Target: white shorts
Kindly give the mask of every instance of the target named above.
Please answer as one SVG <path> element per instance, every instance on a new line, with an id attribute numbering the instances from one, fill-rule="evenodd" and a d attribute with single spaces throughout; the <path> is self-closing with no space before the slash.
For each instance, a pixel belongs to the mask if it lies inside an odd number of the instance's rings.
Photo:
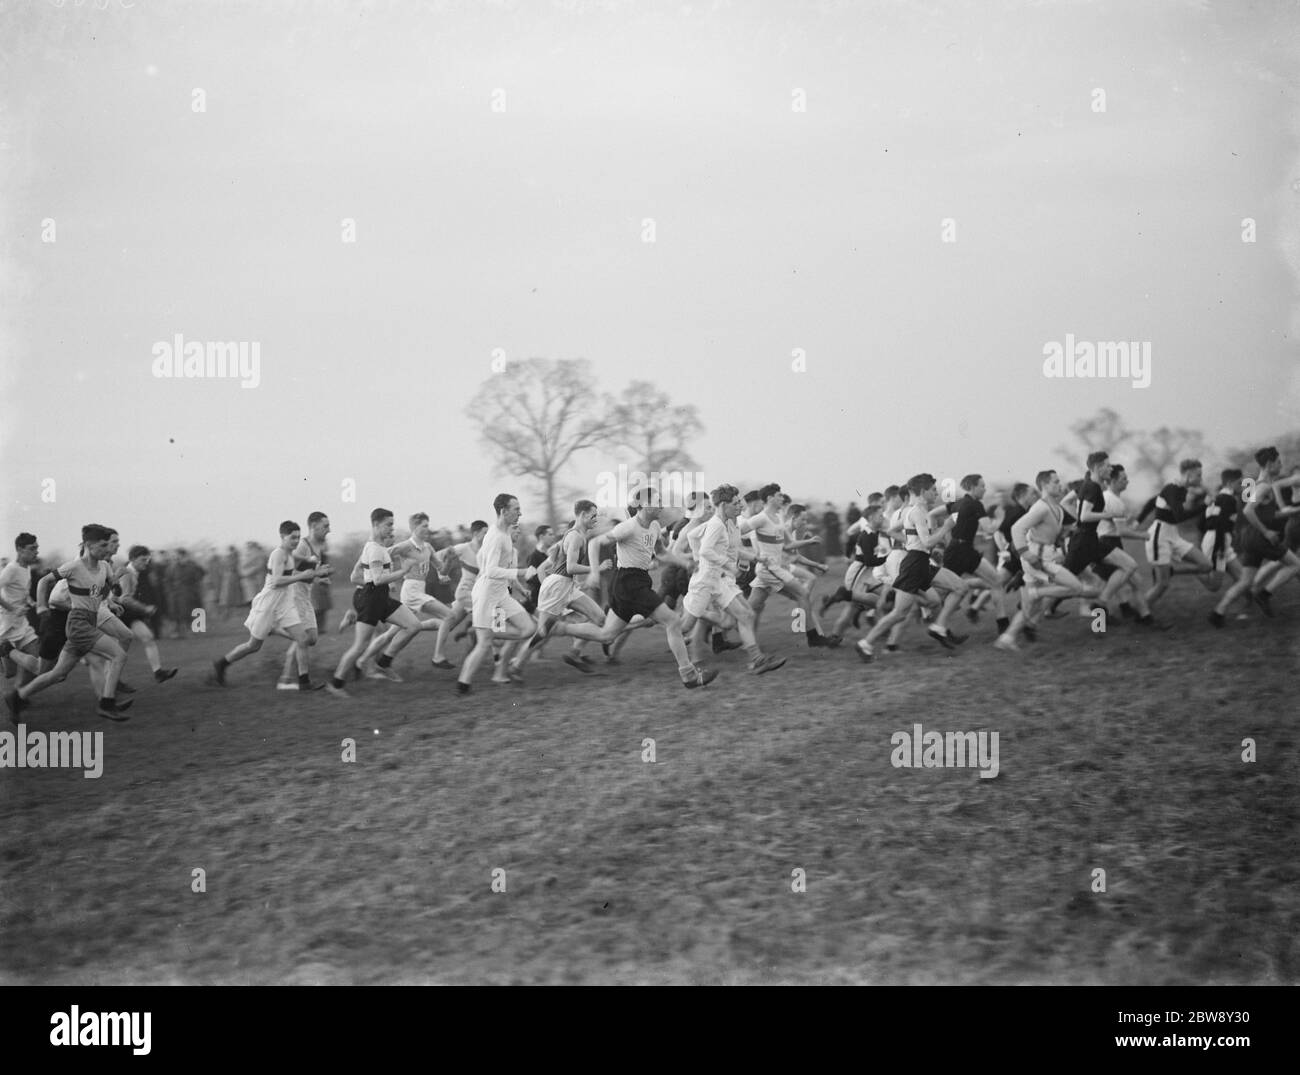
<path id="1" fill-rule="evenodd" d="M 788 585 L 799 585 L 796 577 L 786 566 L 760 561 L 757 566 L 755 578 L 751 585 L 751 589 L 764 589 L 774 592 L 778 592 Z"/>
<path id="2" fill-rule="evenodd" d="M 316 627 L 316 614 L 312 604 L 310 588 L 296 584 L 292 587 L 295 607 L 299 617 L 299 621 L 306 629 L 315 631 Z"/>
<path id="3" fill-rule="evenodd" d="M 1215 570 L 1220 570 L 1238 559 L 1233 542 L 1233 534 L 1229 532 L 1223 535 L 1223 548 L 1217 559 L 1214 550 L 1216 535 L 1214 531 L 1207 531 L 1202 537 L 1201 548 L 1203 553 L 1211 562 Z"/>
<path id="4" fill-rule="evenodd" d="M 1051 585 L 1064 570 L 1063 555 L 1058 546 L 1046 546 L 1036 547 L 1030 545 L 1030 554 L 1036 554 L 1040 561 L 1040 567 L 1034 567 L 1021 556 L 1023 577 L 1026 585 Z"/>
<path id="5" fill-rule="evenodd" d="M 250 612 L 245 621 L 245 625 L 254 639 L 265 640 L 274 630 L 283 629 L 303 624 L 292 594 L 285 593 L 283 588 L 269 590 L 263 589 L 253 599 Z M 311 623 L 315 623 L 314 614 Z"/>
<path id="6" fill-rule="evenodd" d="M 436 600 L 426 590 L 426 583 L 422 580 L 407 579 L 403 581 L 399 597 L 400 602 L 414 612 L 418 614 L 422 611 L 425 604 L 431 600 Z"/>
<path id="7" fill-rule="evenodd" d="M 468 611 L 472 608 L 473 581 L 466 581 L 467 576 L 463 573 L 461 579 L 454 594 L 453 601 L 454 606 L 461 607 Z"/>
<path id="8" fill-rule="evenodd" d="M 1182 537 L 1176 525 L 1159 521 L 1153 524 L 1147 537 L 1145 547 L 1148 560 L 1152 565 L 1170 566 L 1176 561 L 1181 559 L 1195 547 L 1191 542 Z"/>
<path id="9" fill-rule="evenodd" d="M 726 614 L 719 602 L 717 596 L 705 590 L 699 590 L 693 592 L 689 591 L 682 599 L 682 607 L 686 613 L 698 620 L 707 620 L 717 623 L 723 622 Z"/>
<path id="10" fill-rule="evenodd" d="M 10 642 L 14 648 L 20 650 L 32 641 L 38 638 L 24 614 L 0 613 L 0 641 Z"/>
<path id="11" fill-rule="evenodd" d="M 503 597 L 493 594 L 491 590 L 476 590 L 473 595 L 472 606 L 472 624 L 475 629 L 498 630 L 502 629 L 512 616 L 524 612 L 523 607 L 516 599 L 507 592 Z"/>
<path id="12" fill-rule="evenodd" d="M 691 580 L 687 593 L 683 599 L 683 606 L 689 614 L 698 618 L 718 618 L 736 598 L 743 596 L 734 579 L 727 575 L 716 575 L 697 572 Z"/>
<path id="13" fill-rule="evenodd" d="M 551 574 L 542 581 L 537 602 L 537 611 L 554 616 L 562 615 L 580 593 L 573 579 L 567 576 Z"/>
<path id="14" fill-rule="evenodd" d="M 892 586 L 896 580 L 903 560 L 906 555 L 906 550 L 900 549 L 893 549 L 889 553 L 883 568 L 876 568 L 883 573 L 879 576 L 883 582 Z"/>
<path id="15" fill-rule="evenodd" d="M 875 573 L 882 568 L 868 569 L 861 561 L 854 561 L 846 571 L 844 578 L 844 588 L 849 590 L 855 596 L 866 595 L 880 589 L 883 585 L 883 580 Z"/>

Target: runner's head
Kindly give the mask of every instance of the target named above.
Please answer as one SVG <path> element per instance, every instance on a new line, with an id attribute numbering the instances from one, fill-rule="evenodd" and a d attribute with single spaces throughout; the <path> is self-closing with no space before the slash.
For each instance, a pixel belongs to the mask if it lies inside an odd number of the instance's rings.
<path id="1" fill-rule="evenodd" d="M 1059 476 L 1055 470 L 1042 470 L 1036 475 L 1035 483 L 1040 495 L 1050 495 L 1054 497 L 1059 497 L 1063 491 Z"/>
<path id="2" fill-rule="evenodd" d="M 1260 468 L 1261 474 L 1270 477 L 1275 477 L 1281 470 L 1281 464 L 1280 455 L 1277 448 L 1272 445 L 1256 452 L 1254 458 Z"/>
<path id="3" fill-rule="evenodd" d="M 1112 464 L 1109 482 L 1109 486 L 1114 493 L 1119 494 L 1126 489 L 1129 483 L 1129 478 L 1126 470 L 1122 464 Z"/>
<path id="4" fill-rule="evenodd" d="M 770 483 L 758 489 L 758 495 L 764 506 L 765 510 L 779 511 L 782 505 L 780 500 L 781 488 L 778 483 Z"/>
<path id="5" fill-rule="evenodd" d="M 982 476 L 978 474 L 970 474 L 962 478 L 960 484 L 961 488 L 975 500 L 982 500 L 987 492 L 986 484 Z"/>
<path id="6" fill-rule="evenodd" d="M 82 528 L 81 534 L 82 538 L 83 554 L 88 555 L 95 560 L 101 560 L 106 558 L 111 535 L 111 531 L 107 528 L 98 524 L 88 524 Z"/>
<path id="7" fill-rule="evenodd" d="M 723 483 L 710 492 L 710 498 L 714 506 L 716 514 L 722 517 L 724 521 L 735 519 L 746 506 L 746 502 L 741 498 L 737 487 L 728 483 Z"/>
<path id="8" fill-rule="evenodd" d="M 429 517 L 427 513 L 417 512 L 408 518 L 411 537 L 418 543 L 423 544 L 427 542 L 429 537 Z"/>
<path id="9" fill-rule="evenodd" d="M 308 529 L 314 541 L 319 541 L 324 539 L 330 531 L 330 524 L 328 518 L 324 512 L 314 511 L 308 517 Z"/>
<path id="10" fill-rule="evenodd" d="M 907 487 L 910 494 L 920 502 L 930 503 L 933 499 L 936 491 L 936 480 L 933 475 L 924 472 L 914 476 L 908 480 Z"/>
<path id="11" fill-rule="evenodd" d="M 752 490 L 745 493 L 743 500 L 744 506 L 743 511 L 746 516 L 751 516 L 758 513 L 762 508 L 762 499 L 758 490 Z"/>
<path id="12" fill-rule="evenodd" d="M 534 536 L 537 549 L 541 551 L 546 551 L 555 540 L 555 535 L 552 527 L 544 524 L 537 527 L 534 532 Z"/>
<path id="13" fill-rule="evenodd" d="M 297 545 L 301 537 L 301 528 L 299 523 L 286 520 L 280 524 L 279 530 L 281 547 L 290 551 Z"/>
<path id="14" fill-rule="evenodd" d="M 476 548 L 480 546 L 484 536 L 489 528 L 489 524 L 483 520 L 476 520 L 471 523 L 470 530 L 470 543 Z"/>
<path id="15" fill-rule="evenodd" d="M 499 520 L 503 520 L 508 527 L 517 524 L 521 515 L 520 507 L 517 497 L 508 493 L 500 493 L 494 498 L 493 507 Z"/>
<path id="16" fill-rule="evenodd" d="M 1235 494 L 1243 477 L 1243 473 L 1241 469 L 1237 468 L 1228 468 L 1221 471 L 1220 479 L 1221 481 L 1221 488 L 1229 491 Z"/>
<path id="17" fill-rule="evenodd" d="M 656 520 L 661 513 L 662 507 L 658 490 L 652 486 L 645 486 L 636 491 L 634 498 L 634 505 L 638 511 L 644 510 L 649 520 Z"/>
<path id="18" fill-rule="evenodd" d="M 22 566 L 29 566 L 37 561 L 39 553 L 39 548 L 36 536 L 26 532 L 22 532 L 15 538 L 15 548 L 17 555 L 17 562 Z"/>
<path id="19" fill-rule="evenodd" d="M 142 571 L 149 565 L 151 557 L 150 550 L 146 547 L 142 545 L 131 546 L 128 555 L 128 560 L 137 572 Z"/>
<path id="20" fill-rule="evenodd" d="M 1088 455 L 1086 462 L 1087 469 L 1094 480 L 1099 483 L 1109 477 L 1108 453 L 1104 451 L 1094 451 Z"/>
<path id="21" fill-rule="evenodd" d="M 574 517 L 576 525 L 585 530 L 590 528 L 594 522 L 597 514 L 597 506 L 592 500 L 582 499 L 575 502 L 574 507 Z"/>
<path id="22" fill-rule="evenodd" d="M 394 516 L 392 511 L 383 507 L 372 510 L 370 517 L 372 528 L 372 535 L 375 540 L 381 542 L 393 536 Z"/>

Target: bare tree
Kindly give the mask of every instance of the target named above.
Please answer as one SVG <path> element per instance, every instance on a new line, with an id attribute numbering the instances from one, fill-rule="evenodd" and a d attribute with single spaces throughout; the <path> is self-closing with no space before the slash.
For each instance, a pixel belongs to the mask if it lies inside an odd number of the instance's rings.
<path id="1" fill-rule="evenodd" d="M 691 439 L 701 434 L 704 428 L 694 405 L 673 405 L 667 393 L 647 381 L 634 381 L 623 391 L 615 408 L 615 420 L 618 426 L 617 443 L 634 454 L 636 466 L 647 474 L 697 470 L 698 465 L 684 445 Z"/>
<path id="2" fill-rule="evenodd" d="M 1138 434 L 1127 426 L 1119 414 L 1110 408 L 1102 408 L 1092 417 L 1075 422 L 1070 428 L 1082 445 L 1082 451 L 1063 445 L 1056 449 L 1057 454 L 1078 468 L 1079 473 L 1086 469 L 1086 456 L 1095 451 L 1106 451 L 1114 455 L 1123 447 L 1128 445 Z"/>
<path id="3" fill-rule="evenodd" d="M 553 360 L 534 358 L 514 364 L 485 381 L 465 411 L 478 426 L 481 442 L 493 456 L 497 474 L 523 477 L 536 485 L 544 501 L 548 523 L 557 525 L 556 496 L 560 474 L 576 453 L 607 443 L 614 428 L 614 400 L 607 394 L 595 392 L 589 364 L 586 360 Z"/>
<path id="4" fill-rule="evenodd" d="M 1166 481 L 1166 473 L 1182 459 L 1197 458 L 1203 462 L 1208 452 L 1208 447 L 1201 432 L 1180 428 L 1161 427 L 1155 431 L 1136 438 L 1132 447 L 1133 459 L 1130 471 L 1149 474 L 1157 488 Z"/>
<path id="5" fill-rule="evenodd" d="M 1273 446 L 1277 448 L 1285 465 L 1289 467 L 1296 463 L 1300 463 L 1300 431 L 1293 431 L 1272 437 L 1258 437 L 1252 447 L 1235 449 L 1226 454 L 1227 464 L 1240 468 L 1249 476 L 1253 476 L 1257 468 L 1254 458 L 1255 451 L 1267 446 Z"/>

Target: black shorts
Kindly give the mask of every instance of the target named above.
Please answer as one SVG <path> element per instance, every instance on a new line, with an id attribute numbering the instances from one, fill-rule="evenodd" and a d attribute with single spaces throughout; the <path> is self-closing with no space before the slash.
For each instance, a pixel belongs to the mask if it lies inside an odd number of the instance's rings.
<path id="1" fill-rule="evenodd" d="M 1286 547 L 1293 551 L 1300 551 L 1300 515 L 1289 517 L 1283 535 L 1283 542 Z"/>
<path id="2" fill-rule="evenodd" d="M 690 580 L 690 571 L 677 564 L 669 563 L 664 568 L 661 575 L 661 592 L 665 599 L 674 596 L 684 596 L 688 591 Z"/>
<path id="3" fill-rule="evenodd" d="M 40 634 L 39 659 L 56 662 L 66 642 L 66 626 L 68 611 L 52 608 L 41 621 Z"/>
<path id="4" fill-rule="evenodd" d="M 1123 551 L 1122 539 L 1116 536 L 1100 536 L 1099 541 L 1099 553 L 1100 559 L 1096 561 L 1093 568 L 1096 574 L 1103 580 L 1109 579 L 1119 568 L 1107 562 L 1105 558 L 1113 551 Z"/>
<path id="5" fill-rule="evenodd" d="M 629 623 L 637 614 L 649 619 L 664 600 L 652 587 L 649 574 L 645 570 L 632 568 L 618 568 L 616 573 L 612 590 L 610 608 L 619 619 Z"/>
<path id="6" fill-rule="evenodd" d="M 1238 554 L 1245 568 L 1259 568 L 1265 562 L 1282 560 L 1287 551 L 1285 544 L 1273 544 L 1267 541 L 1254 526 L 1248 526 L 1243 533 Z"/>
<path id="7" fill-rule="evenodd" d="M 943 566 L 959 576 L 975 573 L 978 569 L 979 565 L 983 558 L 973 545 L 967 542 L 954 539 L 945 552 L 943 562 Z"/>
<path id="8" fill-rule="evenodd" d="M 935 566 L 926 552 L 919 550 L 909 550 L 901 562 L 897 577 L 893 585 L 895 589 L 907 594 L 919 594 L 929 589 L 939 569 Z"/>
<path id="9" fill-rule="evenodd" d="M 746 565 L 737 577 L 736 582 L 744 597 L 748 600 L 752 590 L 752 585 L 756 578 L 756 567 L 754 563 Z"/>
<path id="10" fill-rule="evenodd" d="M 367 583 L 354 594 L 354 608 L 357 613 L 358 622 L 373 627 L 386 620 L 398 609 L 402 607 L 401 602 L 392 598 L 387 585 L 377 587 L 371 583 Z"/>
<path id="11" fill-rule="evenodd" d="M 1099 537 L 1095 529 L 1080 529 L 1076 530 L 1070 542 L 1063 566 L 1076 576 L 1086 568 L 1098 563 L 1104 556 Z"/>

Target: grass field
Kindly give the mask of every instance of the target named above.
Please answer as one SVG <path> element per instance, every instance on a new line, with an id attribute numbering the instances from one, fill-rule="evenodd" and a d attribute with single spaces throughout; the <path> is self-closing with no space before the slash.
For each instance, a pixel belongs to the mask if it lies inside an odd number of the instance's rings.
<path id="1" fill-rule="evenodd" d="M 1161 611 L 1176 627 L 1163 635 L 1120 624 L 1098 637 L 1079 616 L 1050 622 L 1021 656 L 995 652 L 987 618 L 952 656 L 912 628 L 901 652 L 863 666 L 848 648 L 815 652 L 781 629 L 788 605 L 773 600 L 764 622 L 764 646 L 792 658 L 782 671 L 752 678 L 736 653 L 714 661 L 723 674 L 703 692 L 681 690 L 660 631 L 634 635 L 621 664 L 584 677 L 560 663 L 557 642 L 521 690 L 480 681 L 470 699 L 455 697 L 452 673 L 429 668 L 430 635 L 398 658 L 406 683 L 358 683 L 353 702 L 273 690 L 282 642 L 231 669 L 227 691 L 202 685 L 208 662 L 242 636 L 236 621 L 163 649 L 183 673 L 164 687 L 149 683 L 142 653 L 133 652 L 127 676 L 141 688 L 128 724 L 97 719 L 84 670 L 42 696 L 24 718 L 30 728 L 103 731 L 105 763 L 98 781 L 73 770 L 0 768 L 0 981 L 8 983 L 1013 983 L 1294 983 L 1300 980 L 1300 808 L 1295 691 L 1300 661 L 1300 585 L 1283 591 L 1272 622 L 1256 614 L 1216 633 L 1203 621 L 1208 598 L 1194 581 L 1178 580 Z M 928 730 L 998 732 L 1000 774 L 983 780 L 975 769 L 894 768 L 890 736 L 919 722 Z M 344 645 L 333 633 L 313 653 L 317 679 Z M 344 738 L 356 740 L 356 762 L 341 761 Z M 191 891 L 193 869 L 205 870 L 206 892 Z M 1255 740 L 1257 760 L 1242 762 L 1244 738 Z M 492 870 L 505 870 L 505 892 L 492 891 Z M 806 892 L 792 891 L 794 869 L 805 870 Z M 655 739 L 655 762 L 641 760 L 645 738 Z M 1105 892 L 1093 892 L 1095 869 L 1105 870 Z"/>

